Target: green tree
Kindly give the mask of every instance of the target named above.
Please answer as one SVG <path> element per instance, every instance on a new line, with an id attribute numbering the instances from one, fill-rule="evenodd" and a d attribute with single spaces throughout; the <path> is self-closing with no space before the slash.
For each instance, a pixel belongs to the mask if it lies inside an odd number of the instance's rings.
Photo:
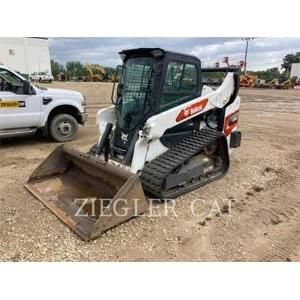
<path id="1" fill-rule="evenodd" d="M 267 69 L 265 72 L 265 79 L 270 80 L 271 80 L 275 78 L 277 78 L 278 79 L 281 75 L 279 69 L 280 68 L 275 67 L 273 68 Z"/>
<path id="2" fill-rule="evenodd" d="M 67 62 L 66 67 L 68 78 L 76 78 L 85 76 L 87 73 L 87 71 L 84 65 L 79 61 L 69 61 L 71 62 Z"/>
<path id="3" fill-rule="evenodd" d="M 300 52 L 296 52 L 295 54 L 291 53 L 286 55 L 283 59 L 283 62 L 281 66 L 284 71 L 285 72 L 287 77 L 288 77 L 291 71 L 291 67 L 292 63 L 300 63 Z"/>
<path id="4" fill-rule="evenodd" d="M 65 71 L 65 69 L 63 65 L 52 59 L 51 62 L 51 66 L 52 74 L 55 78 L 58 74 L 66 72 Z"/>
<path id="5" fill-rule="evenodd" d="M 280 74 L 279 68 L 275 67 L 274 68 L 270 68 L 266 70 L 258 71 L 249 71 L 248 74 L 251 75 L 255 75 L 260 79 L 267 80 L 267 81 L 271 80 L 275 78 L 279 79 L 281 76 L 281 72 Z"/>

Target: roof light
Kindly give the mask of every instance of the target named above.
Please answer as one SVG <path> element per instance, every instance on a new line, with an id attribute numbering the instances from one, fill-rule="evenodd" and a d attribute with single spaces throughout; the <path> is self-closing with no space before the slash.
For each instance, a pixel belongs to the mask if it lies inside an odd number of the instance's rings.
<path id="1" fill-rule="evenodd" d="M 162 57 L 164 54 L 164 52 L 160 49 L 155 49 L 151 51 L 151 54 L 156 58 Z"/>

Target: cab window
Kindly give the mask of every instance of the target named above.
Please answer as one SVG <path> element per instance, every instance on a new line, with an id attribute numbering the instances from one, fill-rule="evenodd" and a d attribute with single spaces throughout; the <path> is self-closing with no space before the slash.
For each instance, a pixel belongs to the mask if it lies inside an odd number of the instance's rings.
<path id="1" fill-rule="evenodd" d="M 196 65 L 188 63 L 178 62 L 170 62 L 168 65 L 164 83 L 163 90 L 160 103 L 160 110 L 165 110 L 174 107 L 184 101 L 188 97 L 190 97 L 196 94 L 198 85 L 197 84 L 197 69 Z"/>
<path id="2" fill-rule="evenodd" d="M 4 91 L 11 92 L 18 94 L 23 94 L 23 80 L 14 74 L 9 71 L 5 69 L 0 69 L 0 91 Z"/>

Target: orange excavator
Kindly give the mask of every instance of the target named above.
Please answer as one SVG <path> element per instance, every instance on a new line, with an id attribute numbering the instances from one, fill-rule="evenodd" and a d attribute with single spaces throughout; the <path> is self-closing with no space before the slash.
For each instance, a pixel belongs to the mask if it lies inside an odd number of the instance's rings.
<path id="1" fill-rule="evenodd" d="M 255 87 L 257 79 L 257 76 L 253 75 L 241 75 L 240 78 L 240 86 L 243 87 Z"/>

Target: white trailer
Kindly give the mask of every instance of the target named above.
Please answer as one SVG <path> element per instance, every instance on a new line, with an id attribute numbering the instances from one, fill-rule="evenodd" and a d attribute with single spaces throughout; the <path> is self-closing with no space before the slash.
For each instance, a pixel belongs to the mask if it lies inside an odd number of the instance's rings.
<path id="1" fill-rule="evenodd" d="M 49 49 L 48 42 L 48 38 L 33 38 L 11 37 L 0 37 L 0 64 L 5 65 L 11 69 L 22 74 L 27 75 L 38 72 L 44 72 L 48 74 L 52 75 L 51 69 Z"/>
<path id="2" fill-rule="evenodd" d="M 291 69 L 290 78 L 297 77 L 297 79 L 300 79 L 300 63 L 293 63 L 291 67 Z"/>

